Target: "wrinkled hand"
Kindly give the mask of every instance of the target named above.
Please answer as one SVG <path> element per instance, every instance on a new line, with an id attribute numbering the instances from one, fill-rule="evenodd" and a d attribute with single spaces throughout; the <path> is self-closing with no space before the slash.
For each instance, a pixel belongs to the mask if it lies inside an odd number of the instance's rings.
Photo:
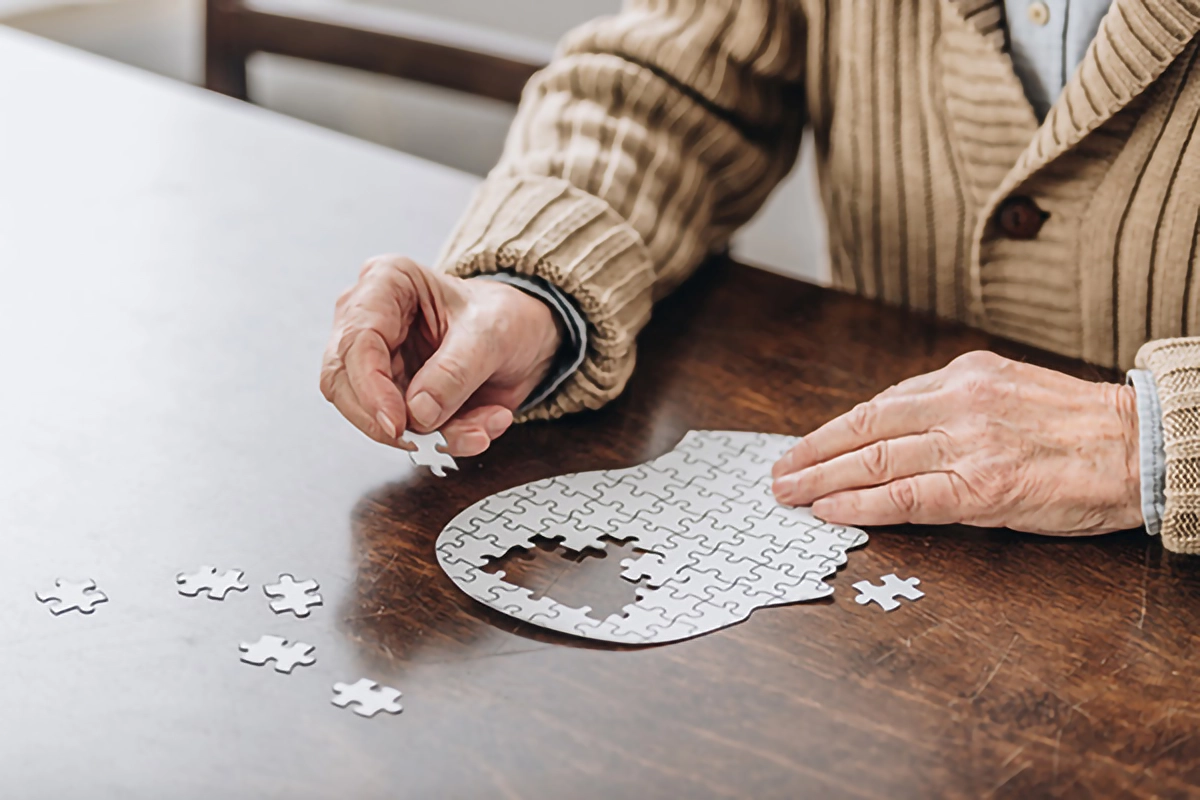
<path id="1" fill-rule="evenodd" d="M 813 506 L 814 515 L 833 523 L 862 525 L 962 523 L 1054 535 L 1087 535 L 1137 527 L 1141 524 L 1138 426 L 1132 387 L 1088 382 L 981 351 L 962 356 L 943 369 L 902 382 L 806 436 L 774 465 L 774 492 L 781 503 Z"/>
<path id="2" fill-rule="evenodd" d="M 514 411 L 547 374 L 561 341 L 558 318 L 543 302 L 511 286 L 491 281 L 465 280 L 421 267 L 402 256 L 379 256 L 365 263 L 357 283 L 338 298 L 332 335 L 324 356 L 320 385 L 323 393 L 351 423 L 376 441 L 407 448 L 398 438 L 406 428 L 420 433 L 441 429 L 451 454 L 465 457 L 482 452 L 511 425 Z"/>

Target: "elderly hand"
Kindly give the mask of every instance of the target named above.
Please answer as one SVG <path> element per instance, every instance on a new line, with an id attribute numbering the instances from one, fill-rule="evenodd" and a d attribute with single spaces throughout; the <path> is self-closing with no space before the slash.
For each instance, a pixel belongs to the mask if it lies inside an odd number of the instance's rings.
<path id="1" fill-rule="evenodd" d="M 1052 535 L 1087 535 L 1141 526 L 1138 428 L 1135 398 L 1132 387 L 1088 382 L 982 351 L 962 356 L 943 369 L 902 382 L 806 436 L 774 465 L 774 492 L 781 503 L 813 506 L 814 515 L 837 524 L 869 525 L 961 523 Z"/>
<path id="2" fill-rule="evenodd" d="M 511 425 L 514 411 L 546 376 L 562 340 L 556 315 L 545 303 L 511 286 L 492 281 L 465 280 L 421 267 L 403 257 L 381 256 L 367 261 L 356 284 L 338 298 L 332 335 L 324 357 L 320 381 L 322 392 L 350 422 L 376 441 L 403 447 L 398 438 L 406 428 L 420 433 L 440 429 L 453 456 L 478 455 Z"/>

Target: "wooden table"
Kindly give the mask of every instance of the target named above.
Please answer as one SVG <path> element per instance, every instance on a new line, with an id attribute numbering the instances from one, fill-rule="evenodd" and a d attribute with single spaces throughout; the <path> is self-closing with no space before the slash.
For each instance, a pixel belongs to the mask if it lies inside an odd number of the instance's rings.
<path id="1" fill-rule="evenodd" d="M 1073 542 L 959 528 L 878 530 L 835 579 L 831 600 L 757 612 L 747 623 L 684 643 L 640 650 L 599 645 L 531 628 L 470 601 L 438 570 L 432 550 L 437 531 L 462 507 L 506 486 L 569 471 L 632 465 L 669 450 L 689 428 L 804 432 L 903 377 L 938 367 L 958 353 L 984 346 L 1086 375 L 1087 369 L 957 329 L 731 264 L 714 264 L 662 306 L 644 337 L 640 367 L 627 395 L 603 412 L 518 430 L 444 481 L 415 471 L 404 456 L 360 437 L 319 397 L 316 375 L 334 298 L 368 254 L 396 248 L 428 261 L 469 194 L 475 179 L 17 35 L 0 32 L 0 351 L 5 387 L 0 404 L 0 710 L 0 793 L 7 797 L 250 797 L 581 798 L 1189 795 L 1200 776 L 1194 677 L 1200 652 L 1200 559 L 1174 558 L 1141 532 Z M 632 599 L 615 552 L 575 563 L 547 550 L 508 565 L 529 586 L 557 580 L 556 597 L 606 610 Z M 315 643 L 319 663 L 286 676 L 239 663 L 237 645 L 269 632 Z M 331 683 L 365 676 L 405 691 L 403 715 L 365 720 L 330 705 Z M 321 579 L 326 604 L 307 621 L 274 617 L 258 587 L 283 571 Z M 112 599 L 90 616 L 53 617 L 32 596 L 61 575 L 95 578 Z M 927 598 L 889 614 L 855 605 L 850 583 L 893 571 L 921 577 Z M 178 596 L 173 575 L 204 563 L 245 569 L 253 589 L 221 603 Z"/>

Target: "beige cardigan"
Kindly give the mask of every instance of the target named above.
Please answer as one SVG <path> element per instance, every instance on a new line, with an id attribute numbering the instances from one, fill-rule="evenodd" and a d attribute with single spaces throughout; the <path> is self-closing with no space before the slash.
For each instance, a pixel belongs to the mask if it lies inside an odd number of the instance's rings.
<path id="1" fill-rule="evenodd" d="M 620 393 L 635 364 L 635 339 L 656 300 L 672 290 L 752 216 L 793 163 L 804 126 L 814 132 L 835 284 L 845 290 L 971 324 L 999 335 L 1110 367 L 1146 366 L 1155 376 L 1163 405 L 1167 471 L 1163 541 L 1169 549 L 1200 553 L 1200 339 L 1177 338 L 1200 332 L 1200 275 L 1194 275 L 1200 217 L 1200 91 L 1200 0 L 1115 0 L 1087 54 L 1040 127 L 1008 56 L 1001 0 L 629 0 L 622 14 L 586 25 L 567 37 L 555 62 L 530 82 L 503 155 L 443 252 L 442 267 L 463 276 L 505 269 L 549 280 L 575 299 L 590 324 L 589 355 L 583 367 L 530 416 L 549 417 L 602 404 Z M 1048 215 L 1033 239 L 1012 239 L 996 221 L 1001 203 L 1026 196 Z"/>

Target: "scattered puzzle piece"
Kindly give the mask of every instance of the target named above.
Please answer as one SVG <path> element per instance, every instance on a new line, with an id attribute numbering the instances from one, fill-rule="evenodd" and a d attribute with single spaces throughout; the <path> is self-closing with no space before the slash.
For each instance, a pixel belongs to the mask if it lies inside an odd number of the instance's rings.
<path id="1" fill-rule="evenodd" d="M 235 569 L 220 571 L 210 566 L 203 566 L 193 573 L 179 573 L 176 577 L 180 595 L 194 597 L 207 590 L 208 599 L 224 600 L 229 591 L 245 591 L 249 586 L 242 582 L 243 571 Z"/>
<path id="2" fill-rule="evenodd" d="M 90 579 L 83 581 L 75 582 L 60 578 L 55 581 L 55 589 L 35 592 L 35 597 L 41 602 L 47 605 L 50 612 L 56 616 L 74 610 L 84 614 L 92 614 L 98 604 L 107 602 L 108 598 L 104 593 L 98 590 L 95 581 Z"/>
<path id="3" fill-rule="evenodd" d="M 316 663 L 316 658 L 312 654 L 316 647 L 302 642 L 289 643 L 285 638 L 265 634 L 255 643 L 241 643 L 238 648 L 242 652 L 241 661 L 261 667 L 271 661 L 275 661 L 274 668 L 277 672 L 288 674 L 297 666 L 309 666 Z"/>
<path id="4" fill-rule="evenodd" d="M 866 544 L 865 532 L 818 521 L 809 510 L 781 507 L 772 495 L 770 466 L 798 440 L 792 437 L 755 432 L 690 432 L 672 452 L 634 468 L 554 477 L 502 491 L 468 508 L 448 524 L 438 539 L 436 554 L 444 570 L 461 589 L 479 601 L 525 621 L 573 635 L 621 643 L 662 643 L 700 634 L 746 619 L 756 608 L 823 598 L 834 591 L 824 580 L 847 562 L 846 550 Z M 588 615 L 590 609 L 570 607 L 506 582 L 503 573 L 488 574 L 481 568 L 512 550 L 529 550 L 539 538 L 555 540 L 566 550 L 605 549 L 609 540 L 633 541 L 638 556 L 622 560 L 623 578 L 639 584 L 636 602 L 602 620 Z"/>
<path id="5" fill-rule="evenodd" d="M 311 607 L 323 605 L 323 597 L 318 593 L 319 583 L 313 579 L 298 581 L 290 574 L 280 574 L 278 583 L 263 585 L 264 593 L 269 597 L 276 598 L 269 603 L 271 608 L 277 615 L 290 611 L 298 617 L 308 617 Z"/>
<path id="6" fill-rule="evenodd" d="M 852 586 L 860 593 L 855 599 L 858 604 L 865 605 L 873 601 L 877 603 L 885 612 L 894 610 L 902 605 L 894 598 L 903 597 L 912 601 L 918 600 L 924 596 L 924 592 L 914 587 L 921 582 L 916 578 L 900 579 L 894 574 L 889 574 L 882 577 L 882 586 L 877 586 L 867 581 L 856 582 Z"/>
<path id="7" fill-rule="evenodd" d="M 428 466 L 433 474 L 439 477 L 446 477 L 445 469 L 457 469 L 457 465 L 453 457 L 445 451 L 446 441 L 441 433 L 436 431 L 428 434 L 420 434 L 409 431 L 405 431 L 401 438 L 405 441 L 416 446 L 418 450 L 409 452 L 409 456 L 414 464 L 418 466 Z"/>
<path id="8" fill-rule="evenodd" d="M 391 714 L 399 714 L 403 707 L 397 702 L 402 692 L 393 688 L 380 686 L 374 681 L 364 678 L 352 684 L 337 683 L 333 684 L 334 696 L 331 701 L 333 705 L 343 708 L 354 704 L 353 712 L 365 717 L 372 717 L 381 711 Z"/>

